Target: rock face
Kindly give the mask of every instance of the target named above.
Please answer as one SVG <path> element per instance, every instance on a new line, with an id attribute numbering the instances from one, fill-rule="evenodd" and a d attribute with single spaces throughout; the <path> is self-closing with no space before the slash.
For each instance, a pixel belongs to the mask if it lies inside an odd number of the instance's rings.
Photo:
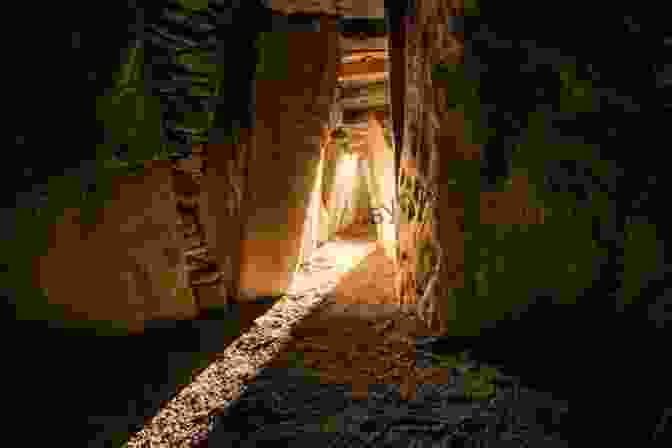
<path id="1" fill-rule="evenodd" d="M 388 36 L 379 37 L 364 36 L 363 38 L 355 39 L 346 37 L 342 35 L 338 37 L 340 45 L 344 53 L 352 53 L 360 51 L 370 52 L 373 49 L 388 49 Z"/>
<path id="2" fill-rule="evenodd" d="M 335 207 L 333 189 L 318 178 L 322 165 L 333 162 L 333 144 L 326 138 L 337 122 L 342 122 L 346 114 L 357 115 L 366 128 L 360 132 L 353 127 L 352 151 L 363 159 L 355 164 L 356 190 L 350 199 L 350 214 L 345 224 L 366 224 L 373 210 L 382 208 L 376 233 L 386 241 L 387 250 L 392 251 L 394 238 L 387 218 L 393 207 L 394 192 L 389 189 L 394 164 L 384 141 L 385 118 L 382 110 L 388 101 L 386 87 L 389 65 L 385 38 L 359 40 L 345 39 L 336 32 L 333 4 L 307 5 L 300 2 L 270 2 L 272 10 L 285 12 L 317 13 L 309 8 L 317 5 L 320 15 L 318 31 L 312 31 L 310 44 L 314 51 L 306 51 L 305 33 L 284 30 L 270 33 L 276 42 L 284 40 L 286 71 L 279 73 L 268 67 L 259 74 L 256 83 L 256 121 L 252 129 L 241 129 L 239 142 L 195 145 L 192 158 L 178 162 L 169 176 L 174 196 L 173 202 L 164 206 L 172 211 L 174 246 L 164 248 L 183 267 L 178 288 L 191 288 L 187 316 L 199 308 L 219 307 L 232 300 L 251 300 L 257 297 L 278 296 L 286 291 L 298 262 L 309 255 L 315 241 L 330 237 L 322 224 L 324 215 L 329 211 L 342 211 L 343 207 Z M 436 122 L 454 120 L 441 112 L 441 95 L 433 91 L 427 70 L 418 73 L 410 63 L 403 71 L 409 81 L 404 145 L 398 152 L 403 153 L 402 178 L 415 180 L 416 189 L 431 190 L 430 185 L 444 174 L 428 170 L 442 160 L 432 141 L 440 134 Z M 430 222 L 442 222 L 444 235 L 451 235 L 454 229 L 446 227 L 451 219 L 423 221 L 423 216 L 411 218 L 400 235 L 402 272 L 398 281 L 398 290 L 403 303 L 414 303 L 418 288 L 416 277 L 419 241 L 432 235 Z M 422 36 L 408 33 L 406 59 L 410 61 L 425 49 L 421 44 Z M 454 275 L 460 264 L 459 244 L 452 244 L 451 257 L 438 265 Z M 456 54 L 452 49 L 432 52 L 429 62 L 442 61 Z M 435 26 L 444 44 L 455 40 L 420 15 L 420 25 Z M 360 15 L 340 11 L 336 14 L 377 16 L 378 3 Z M 459 205 L 446 208 L 442 213 L 447 217 L 460 210 Z M 340 97 L 335 97 L 337 78 L 343 86 Z M 337 221 L 331 228 L 331 234 L 344 229 Z M 159 307 L 170 315 L 172 307 L 165 304 Z M 316 195 L 314 187 L 321 183 L 324 191 Z M 438 11 L 429 4 L 427 17 Z M 151 316 L 153 312 L 145 310 L 137 316 Z M 438 213 L 438 209 L 428 209 L 427 216 Z M 416 122 L 422 122 L 421 132 L 416 132 Z M 441 245 L 434 240 L 431 245 L 438 249 Z"/>
<path id="3" fill-rule="evenodd" d="M 184 237 L 178 226 L 176 210 L 177 199 L 173 189 L 173 175 L 171 162 L 149 162 L 143 176 L 118 176 L 112 180 L 113 198 L 107 206 L 100 211 L 95 223 L 82 223 L 80 209 L 67 209 L 61 221 L 50 226 L 50 250 L 36 259 L 36 283 L 45 290 L 49 304 L 63 306 L 66 320 L 113 321 L 133 332 L 142 332 L 145 320 L 169 317 L 194 318 L 198 310 L 189 286 L 186 274 L 186 261 L 183 253 Z"/>
<path id="4" fill-rule="evenodd" d="M 240 296 L 242 300 L 265 296 L 283 295 L 291 281 L 300 253 L 303 230 L 312 190 L 319 165 L 323 128 L 329 121 L 336 81 L 336 65 L 339 59 L 335 19 L 320 16 L 320 32 L 311 32 L 311 39 L 307 39 L 304 32 L 277 32 L 272 38 L 286 40 L 287 73 L 265 73 L 258 75 L 256 89 L 257 94 L 255 134 L 247 180 L 254 188 L 245 201 L 245 227 L 241 250 Z"/>
<path id="5" fill-rule="evenodd" d="M 243 131 L 240 142 L 229 144 L 209 144 L 197 147 L 193 157 L 203 160 L 204 169 L 201 175 L 201 193 L 190 201 L 186 198 L 183 208 L 188 208 L 191 204 L 191 209 L 199 222 L 199 238 L 191 239 L 188 249 L 189 258 L 194 260 L 190 274 L 190 278 L 200 310 L 221 307 L 235 298 L 238 286 L 239 249 L 243 222 L 242 207 L 246 185 L 245 178 L 251 142 L 250 133 Z"/>
<path id="6" fill-rule="evenodd" d="M 322 14 L 331 16 L 382 17 L 384 14 L 384 0 L 365 1 L 347 0 L 268 0 L 265 4 L 275 11 L 285 14 L 292 14 L 296 13 L 309 14 Z"/>
<path id="7" fill-rule="evenodd" d="M 538 26 L 508 22 L 494 2 L 481 12 L 480 31 L 474 33 L 469 58 L 462 65 L 461 35 L 451 31 L 451 1 L 431 0 L 418 2 L 403 36 L 406 48 L 392 48 L 392 63 L 393 105 L 403 107 L 401 179 L 413 178 L 410 186 L 401 189 L 401 195 L 427 192 L 437 200 L 425 220 L 432 224 L 428 238 L 439 261 L 423 292 L 414 293 L 421 269 L 419 261 L 400 266 L 400 291 L 412 301 L 417 297 L 422 318 L 455 341 L 460 336 L 490 347 L 488 356 L 513 364 L 534 378 L 547 381 L 555 391 L 572 396 L 578 421 L 591 421 L 588 402 L 605 402 L 611 390 L 618 390 L 621 376 L 601 379 L 589 372 L 606 365 L 617 365 L 622 354 L 635 347 L 653 347 L 664 337 L 645 308 L 653 306 L 664 286 L 633 296 L 632 307 L 620 301 L 629 295 L 614 278 L 631 278 L 631 285 L 642 282 L 609 261 L 623 241 L 614 229 L 622 219 L 627 201 L 613 198 L 615 174 L 606 174 L 607 166 L 640 180 L 645 178 L 626 151 L 621 158 L 613 154 L 606 123 L 622 123 L 622 136 L 636 144 L 630 114 L 598 107 L 598 85 L 629 92 L 634 79 L 648 70 L 641 59 L 625 79 L 606 78 L 619 59 L 599 52 L 598 45 L 616 45 L 633 38 L 621 36 L 595 37 L 587 24 L 577 23 L 571 37 L 559 35 L 559 23 L 565 23 L 553 13 L 538 11 L 547 20 L 536 20 Z M 619 421 L 619 435 L 634 440 L 636 423 L 630 424 L 622 406 L 606 410 L 599 430 L 584 431 L 599 438 Z M 451 108 L 473 100 L 486 110 L 487 125 L 497 128 L 497 135 L 468 135 L 469 108 Z M 418 251 L 423 238 L 412 226 L 401 227 L 402 259 Z M 481 179 L 495 155 L 501 157 L 503 186 Z M 651 417 L 650 408 L 638 392 L 625 390 L 618 400 L 633 403 Z M 564 164 L 571 173 L 591 173 L 594 181 L 577 180 L 581 176 L 567 173 L 563 182 L 558 174 Z M 450 75 L 431 77 L 437 65 L 442 63 Z M 583 368 L 571 373 L 563 359 L 571 359 Z M 645 373 L 666 371 L 660 361 Z M 648 175 L 657 168 L 648 162 L 641 170 Z M 478 81 L 478 96 L 461 95 L 473 88 Z M 662 359 L 654 347 L 646 359 Z M 404 79 L 402 92 L 394 82 Z M 651 275 L 664 269 L 650 266 Z M 613 29 L 624 26 L 617 18 Z M 621 183 L 625 195 L 631 187 Z M 414 200 L 426 207 L 430 201 Z M 472 137 L 483 137 L 478 146 Z M 637 436 L 641 440 L 648 436 L 641 431 Z M 534 67 L 526 74 L 526 63 Z"/>
<path id="8" fill-rule="evenodd" d="M 417 299 L 418 250 L 426 241 L 436 255 L 437 263 L 434 274 L 439 279 L 431 283 L 432 289 L 419 305 L 419 313 L 431 327 L 443 331 L 446 326 L 445 295 L 448 289 L 463 286 L 463 256 L 462 199 L 442 187 L 447 175 L 443 168 L 453 160 L 477 160 L 478 146 L 465 144 L 460 125 L 465 120 L 458 114 L 448 111 L 446 103 L 446 88 L 433 83 L 431 67 L 439 63 L 462 62 L 462 36 L 447 31 L 448 17 L 456 13 L 444 1 L 430 1 L 417 6 L 414 16 L 406 16 L 402 34 L 393 33 L 395 38 L 401 37 L 403 42 L 395 41 L 393 51 L 392 86 L 393 114 L 402 114 L 396 121 L 403 124 L 398 177 L 400 210 L 399 229 L 399 271 L 397 283 L 398 293 L 403 303 L 414 303 Z M 402 98 L 396 83 L 400 78 L 404 80 L 405 87 Z M 423 44 L 428 35 L 433 35 L 431 47 Z M 443 252 L 449 246 L 450 253 Z"/>
<path id="9" fill-rule="evenodd" d="M 465 132 L 470 118 L 450 106 L 450 98 L 458 96 L 459 87 L 433 75 L 437 66 L 463 67 L 463 35 L 458 32 L 451 32 L 450 17 L 461 14 L 446 1 L 434 0 L 417 5 L 413 14 L 407 15 L 403 30 L 403 50 L 393 47 L 393 91 L 396 80 L 405 79 L 403 97 L 393 98 L 393 110 L 403 108 L 402 144 L 399 165 L 399 198 L 402 216 L 399 222 L 400 268 L 397 283 L 401 301 L 407 303 L 418 302 L 418 311 L 429 326 L 441 332 L 447 331 L 449 315 L 449 291 L 470 287 L 465 282 L 465 194 L 468 190 L 455 183 L 459 173 L 478 173 L 481 159 L 481 145 Z M 527 176 L 511 176 L 509 191 L 480 192 L 479 204 L 481 224 L 502 225 L 543 223 L 543 210 L 528 204 L 529 190 Z M 428 264 L 423 262 L 427 257 L 437 262 Z M 430 35 L 432 44 L 426 45 Z"/>
<path id="10" fill-rule="evenodd" d="M 351 224 L 366 222 L 367 212 L 397 197 L 396 232 L 384 224 L 376 232 L 387 242 L 398 241 L 396 293 L 402 304 L 417 304 L 418 316 L 436 331 L 450 336 L 479 333 L 483 326 L 513 313 L 517 330 L 532 294 L 549 299 L 545 318 L 518 334 L 506 356 L 521 358 L 540 377 L 562 376 L 552 370 L 568 370 L 564 357 L 586 369 L 570 372 L 557 383 L 606 385 L 595 391 L 585 385 L 586 396 L 595 393 L 602 405 L 618 390 L 619 399 L 630 398 L 642 406 L 627 406 L 645 415 L 649 397 L 638 390 L 619 390 L 621 378 L 603 379 L 604 366 L 614 366 L 633 351 L 654 360 L 666 319 L 663 300 L 645 303 L 644 293 L 665 296 L 662 283 L 653 285 L 666 274 L 654 265 L 664 265 L 655 225 L 636 220 L 643 201 L 650 211 L 661 203 L 638 193 L 655 194 L 652 163 L 641 163 L 642 173 L 636 173 L 634 156 L 625 164 L 637 183 L 637 192 L 618 205 L 630 211 L 616 222 L 539 192 L 541 184 L 558 184 L 556 172 L 586 171 L 609 182 L 600 172 L 612 163 L 583 163 L 583 159 L 595 159 L 586 146 L 565 140 L 559 146 L 535 140 L 516 148 L 516 167 L 504 169 L 505 188 L 471 194 L 479 180 L 480 163 L 488 160 L 488 150 L 469 133 L 473 116 L 454 105 L 464 104 L 465 84 L 462 34 L 452 29 L 453 18 L 462 16 L 461 9 L 451 0 L 424 0 L 403 17 L 403 29 L 392 29 L 389 61 L 376 49 L 385 48 L 384 39 L 374 44 L 343 39 L 337 32 L 333 15 L 376 15 L 367 7 L 379 8 L 381 2 L 270 1 L 276 11 L 321 14 L 318 32 L 271 32 L 268 40 L 283 44 L 287 54 L 275 54 L 278 61 L 286 61 L 285 72 L 263 64 L 256 83 L 257 113 L 254 124 L 242 130 L 236 143 L 213 142 L 193 148 L 192 158 L 175 163 L 147 162 L 143 177 L 121 176 L 112 179 L 113 198 L 98 214 L 95 224 L 85 223 L 75 204 L 65 209 L 58 222 L 48 226 L 48 250 L 33 259 L 35 282 L 51 304 L 60 305 L 67 319 L 116 321 L 139 333 L 148 319 L 194 317 L 200 308 L 217 308 L 232 300 L 243 303 L 286 292 L 298 262 L 310 254 L 314 241 L 330 237 L 321 224 L 327 208 L 335 209 L 334 187 L 321 177 L 323 165 L 336 157 L 330 137 L 332 128 L 347 124 L 353 131 L 352 149 L 363 161 L 355 167 L 361 195 L 371 202 L 352 206 Z M 569 308 L 580 291 L 592 288 L 593 261 L 620 258 L 626 252 L 626 276 L 614 268 L 613 280 L 624 283 L 620 306 L 637 318 L 605 318 L 613 293 L 593 290 L 597 304 Z M 558 85 L 564 102 L 579 101 L 579 112 L 591 110 L 590 83 L 570 70 L 551 68 L 547 85 Z M 630 136 L 631 147 L 637 147 L 648 113 L 624 117 L 607 135 Z M 384 141 L 385 116 L 380 110 L 390 95 L 394 127 L 395 160 Z M 578 201 L 598 203 L 611 213 L 615 207 L 607 192 L 586 187 Z M 638 383 L 665 384 L 667 370 L 650 369 L 639 373 Z M 531 348 L 530 333 L 548 342 L 550 356 Z M 552 174 L 546 180 L 531 162 L 543 156 Z M 527 117 L 531 136 L 554 130 L 535 125 L 536 113 Z M 497 84 L 503 104 L 513 104 L 522 92 L 508 93 Z M 391 85 L 391 93 L 371 95 L 370 84 Z M 494 336 L 488 344 L 499 357 L 505 348 Z M 603 429 L 630 422 L 611 411 L 613 419 Z M 248 322 L 259 315 L 261 307 L 241 313 Z M 645 335 L 644 345 L 630 341 L 626 333 Z M 339 74 L 344 100 L 334 104 Z M 573 347 L 562 337 L 569 329 L 574 335 Z M 570 127 L 564 114 L 553 125 Z M 24 242 L 30 241 L 32 229 L 20 234 Z M 446 77 L 437 76 L 437 67 L 447 67 Z M 640 329 L 630 324 L 638 319 L 647 323 Z M 338 51 L 349 51 L 346 63 Z M 579 157 L 567 154 L 579 146 Z M 397 192 L 389 188 L 394 175 Z M 587 134 L 600 126 L 585 126 Z M 516 80 L 527 76 L 514 70 Z M 566 181 L 564 193 L 573 193 Z"/>
<path id="11" fill-rule="evenodd" d="M 369 153 L 368 157 L 371 198 L 371 216 L 377 229 L 377 237 L 385 249 L 386 255 L 395 261 L 395 246 L 396 238 L 393 220 L 394 216 L 394 208 L 396 203 L 394 185 L 394 148 L 385 141 L 385 113 L 378 111 L 368 111 L 368 127 L 367 134 Z"/>
<path id="12" fill-rule="evenodd" d="M 353 226 L 370 227 L 369 231 L 381 237 L 381 224 L 370 223 L 375 202 L 377 207 L 384 203 L 389 208 L 392 204 L 392 197 L 380 199 L 380 191 L 386 183 L 381 177 L 386 165 L 386 160 L 391 159 L 391 147 L 386 150 L 383 125 L 387 102 L 386 93 L 387 61 L 386 40 L 382 38 L 359 40 L 345 37 L 341 34 L 338 39 L 341 56 L 337 71 L 339 81 L 332 109 L 336 111 L 329 125 L 324 131 L 330 138 L 324 139 L 322 161 L 320 193 L 321 202 L 306 220 L 313 222 L 307 229 L 317 229 L 304 232 L 303 260 L 308 260 L 314 241 L 324 241 Z M 335 137 L 337 132 L 344 132 L 343 136 Z M 350 155 L 354 156 L 354 160 L 346 160 Z M 360 64 L 369 61 L 375 65 Z M 390 217 L 381 215 L 380 220 Z M 348 71 L 350 76 L 341 76 Z M 312 237 L 311 233 L 319 237 Z"/>
<path id="13" fill-rule="evenodd" d="M 348 15 L 353 12 L 353 6 L 354 2 L 351 0 L 267 0 L 266 5 L 274 11 L 287 15 L 300 13 L 301 14 L 308 14 L 315 15 L 322 14 L 332 16 Z"/>
<path id="14" fill-rule="evenodd" d="M 320 179 L 321 167 L 335 161 L 334 143 L 327 138 L 337 122 L 343 124 L 349 116 L 367 126 L 361 133 L 353 124 L 351 150 L 363 160 L 354 168 L 358 181 L 357 194 L 350 197 L 351 212 L 345 224 L 366 223 L 373 208 L 393 209 L 394 192 L 389 189 L 391 173 L 397 174 L 399 188 L 398 238 L 392 237 L 387 212 L 381 212 L 382 222 L 376 230 L 391 251 L 395 238 L 399 241 L 397 290 L 401 303 L 419 303 L 419 312 L 438 329 L 445 328 L 448 311 L 440 309 L 448 290 L 464 287 L 464 198 L 462 192 L 445 187 L 461 162 L 476 163 L 480 157 L 480 146 L 466 141 L 464 115 L 449 108 L 450 85 L 431 77 L 435 65 L 462 62 L 461 34 L 448 31 L 448 17 L 458 14 L 445 1 L 427 1 L 408 17 L 402 34 L 393 31 L 392 57 L 388 59 L 384 37 L 357 42 L 339 35 L 334 17 L 335 3 L 270 2 L 274 11 L 323 14 L 308 44 L 304 32 L 280 31 L 269 33 L 270 40 L 282 42 L 287 54 L 277 58 L 286 61 L 285 71 L 275 72 L 269 66 L 261 71 L 256 82 L 256 121 L 251 129 L 242 129 L 239 143 L 213 143 L 195 147 L 193 156 L 172 172 L 171 184 L 176 196 L 174 218 L 180 256 L 199 307 L 223 306 L 227 301 L 284 294 L 297 264 L 309 255 L 315 241 L 322 240 L 341 229 L 338 222 L 325 232 L 324 215 L 345 208 L 337 206 L 331 179 Z M 512 175 L 511 192 L 482 193 L 479 206 L 482 223 L 540 223 L 544 214 L 525 202 L 530 190 L 525 174 Z M 392 65 L 392 110 L 396 127 L 403 121 L 394 169 L 384 141 L 385 116 L 381 111 L 389 101 L 386 89 L 390 61 Z M 336 96 L 337 77 L 341 82 L 340 96 Z M 425 45 L 431 36 L 432 46 Z"/>

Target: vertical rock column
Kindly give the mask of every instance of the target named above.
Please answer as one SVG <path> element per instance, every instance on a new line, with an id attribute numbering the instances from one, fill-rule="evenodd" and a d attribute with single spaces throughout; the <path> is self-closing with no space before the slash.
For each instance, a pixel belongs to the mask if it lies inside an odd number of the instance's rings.
<path id="1" fill-rule="evenodd" d="M 283 41 L 287 52 L 284 66 L 276 70 L 271 67 L 265 72 L 258 75 L 256 87 L 257 99 L 255 138 L 248 173 L 249 197 L 245 202 L 245 231 L 241 248 L 240 301 L 249 301 L 264 297 L 278 297 L 286 292 L 291 283 L 299 258 L 307 209 L 319 166 L 322 129 L 328 122 L 336 81 L 336 66 L 338 58 L 336 19 L 320 16 L 319 31 L 279 31 L 271 33 L 270 39 Z"/>
<path id="2" fill-rule="evenodd" d="M 313 240 L 317 243 L 324 242 L 329 239 L 329 225 L 328 196 L 325 186 L 325 182 L 326 172 L 330 156 L 332 159 L 333 148 L 331 136 L 337 126 L 341 125 L 343 118 L 343 108 L 340 102 L 340 93 L 338 88 L 335 88 L 333 95 L 329 120 L 328 125 L 322 127 L 320 147 L 320 164 L 318 168 L 318 174 L 316 196 L 317 194 L 315 215 L 312 222 L 313 228 Z"/>
<path id="3" fill-rule="evenodd" d="M 479 160 L 479 146 L 465 142 L 465 119 L 461 113 L 450 110 L 447 103 L 446 86 L 432 80 L 433 67 L 438 64 L 461 64 L 463 60 L 463 33 L 453 30 L 451 17 L 462 16 L 462 1 L 431 0 L 417 4 L 413 11 L 405 10 L 402 17 L 394 18 L 404 23 L 399 30 L 399 22 L 393 25 L 393 38 L 393 52 L 392 95 L 397 141 L 402 144 L 397 150 L 397 165 L 399 169 L 399 195 L 401 218 L 399 224 L 400 256 L 397 290 L 403 300 L 414 301 L 420 292 L 418 311 L 420 316 L 432 328 L 440 332 L 446 331 L 448 312 L 448 289 L 464 287 L 464 198 L 460 192 L 447 191 L 447 166 L 453 160 Z M 417 285 L 417 273 L 422 257 L 417 257 L 423 246 L 429 246 L 436 260 L 431 272 L 422 273 L 428 277 L 425 285 Z M 403 80 L 403 88 L 394 80 Z M 427 39 L 432 42 L 431 46 L 426 45 Z"/>
<path id="4" fill-rule="evenodd" d="M 318 242 L 324 242 L 330 240 L 330 209 L 331 197 L 330 190 L 331 186 L 328 182 L 333 174 L 335 153 L 335 147 L 332 137 L 333 129 L 329 129 L 327 134 L 323 138 L 323 142 L 321 150 L 321 165 L 319 174 L 320 178 L 320 204 L 319 213 L 318 234 L 317 238 Z"/>
<path id="5" fill-rule="evenodd" d="M 381 222 L 377 226 L 379 239 L 384 248 L 386 253 L 391 259 L 395 259 L 395 247 L 396 237 L 394 224 L 391 219 L 395 200 L 394 183 L 394 155 L 392 150 L 386 146 L 383 127 L 384 116 L 382 112 L 369 111 L 368 141 L 370 156 L 370 167 L 373 186 L 377 196 L 373 202 L 373 207 L 377 207 Z"/>
<path id="6" fill-rule="evenodd" d="M 414 293 L 410 283 L 415 280 L 419 314 L 431 327 L 443 333 L 447 331 L 450 321 L 454 332 L 459 320 L 460 332 L 465 326 L 467 312 L 460 313 L 456 297 L 465 287 L 465 197 L 471 186 L 467 179 L 480 170 L 481 144 L 467 134 L 467 129 L 472 126 L 464 112 L 450 106 L 449 101 L 459 102 L 456 90 L 463 87 L 432 74 L 437 66 L 453 67 L 455 72 L 462 72 L 464 35 L 455 29 L 455 18 L 464 14 L 461 0 L 430 0 L 418 4 L 414 14 L 408 17 L 405 38 L 405 81 L 403 145 L 400 162 L 404 179 L 401 189 L 415 198 L 418 206 L 427 210 L 426 215 L 402 230 L 400 239 L 411 262 L 403 269 L 405 277 L 401 279 L 400 288 L 409 299 Z M 477 205 L 473 203 L 467 207 L 479 207 L 480 225 L 505 225 L 543 223 L 543 209 L 529 205 L 529 182 L 524 174 L 510 177 L 510 187 L 507 191 L 479 192 Z M 423 252 L 428 252 L 436 261 L 429 266 L 423 262 L 426 258 Z M 423 225 L 431 230 L 425 235 L 413 228 Z M 425 44 L 431 35 L 431 47 Z"/>
<path id="7" fill-rule="evenodd" d="M 325 211 L 322 201 L 322 176 L 324 165 L 324 157 L 327 145 L 329 141 L 329 126 L 323 126 L 320 138 L 320 160 L 317 169 L 317 174 L 311 194 L 308 211 L 304 225 L 304 236 L 302 246 L 302 251 L 301 262 L 304 263 L 309 260 L 316 246 L 318 241 L 326 239 L 325 236 L 320 234 L 320 227 L 322 215 Z"/>

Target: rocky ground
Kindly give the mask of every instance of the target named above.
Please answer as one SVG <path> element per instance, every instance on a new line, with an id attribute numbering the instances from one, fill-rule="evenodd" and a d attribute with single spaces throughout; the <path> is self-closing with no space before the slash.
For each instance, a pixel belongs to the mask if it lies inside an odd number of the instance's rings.
<path id="1" fill-rule="evenodd" d="M 372 241 L 361 240 L 330 241 L 317 251 L 299 275 L 290 294 L 257 320 L 253 328 L 228 347 L 223 352 L 129 441 L 128 447 L 155 446 L 255 446 L 280 442 L 320 442 L 338 446 L 464 446 L 480 438 L 523 446 L 525 442 L 534 446 L 567 446 L 559 432 L 568 405 L 539 392 L 516 386 L 517 382 L 498 373 L 490 390 L 478 383 L 474 372 L 484 372 L 483 366 L 462 362 L 455 368 L 432 361 L 432 336 L 410 310 L 400 308 L 393 303 L 389 278 L 391 263 Z M 485 391 L 480 399 L 468 399 L 468 391 Z M 372 300 L 363 301 L 367 289 Z"/>

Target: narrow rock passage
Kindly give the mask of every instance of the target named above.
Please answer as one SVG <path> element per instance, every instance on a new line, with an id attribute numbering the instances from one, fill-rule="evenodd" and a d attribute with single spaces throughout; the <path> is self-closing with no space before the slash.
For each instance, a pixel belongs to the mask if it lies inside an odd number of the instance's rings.
<path id="1" fill-rule="evenodd" d="M 481 436 L 509 440 L 522 438 L 536 446 L 567 446 L 535 422 L 537 406 L 559 414 L 563 405 L 551 404 L 548 397 L 526 390 L 512 403 L 515 382 L 502 376 L 497 376 L 497 393 L 487 400 L 473 401 L 466 399 L 468 368 L 459 370 L 435 366 L 421 349 L 433 338 L 412 312 L 395 305 L 392 287 L 395 267 L 375 241 L 345 235 L 327 243 L 314 254 L 310 264 L 298 274 L 290 293 L 254 322 L 255 326 L 223 351 L 221 356 L 184 389 L 129 443 L 129 447 L 152 446 L 262 446 L 286 442 L 328 443 L 332 446 L 410 446 L 415 443 L 428 443 L 432 446 L 453 446 Z M 527 401 L 527 420 L 514 423 L 510 410 L 521 404 L 521 396 Z M 526 414 L 516 408 L 517 417 Z"/>

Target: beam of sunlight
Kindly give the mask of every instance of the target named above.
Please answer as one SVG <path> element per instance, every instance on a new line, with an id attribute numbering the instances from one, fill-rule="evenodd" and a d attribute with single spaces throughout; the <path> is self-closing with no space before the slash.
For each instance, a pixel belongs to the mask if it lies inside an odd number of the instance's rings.
<path id="1" fill-rule="evenodd" d="M 194 440 L 202 440 L 211 429 L 204 418 L 214 412 L 218 413 L 236 403 L 245 392 L 245 383 L 253 381 L 259 373 L 281 353 L 292 339 L 290 330 L 311 314 L 320 303 L 320 298 L 296 306 L 284 300 L 279 300 L 264 314 L 256 319 L 250 329 L 225 347 L 222 352 L 217 354 L 217 359 L 211 363 L 195 377 L 191 383 L 180 390 L 175 397 L 165 404 L 142 430 L 131 435 L 124 448 L 138 448 L 146 446 L 185 446 L 187 442 L 191 447 Z M 270 320 L 281 325 L 264 324 L 265 320 Z M 283 318 L 278 321 L 276 317 L 279 313 Z M 194 409 L 195 401 L 200 404 Z"/>
<path id="2" fill-rule="evenodd" d="M 315 288 L 322 293 L 332 290 L 340 281 L 342 277 L 356 267 L 368 256 L 376 250 L 377 246 L 376 242 L 331 241 L 314 253 L 314 258 L 326 258 L 332 266 L 330 269 L 309 273 L 299 272 L 295 278 L 289 290 L 291 294 L 301 295 Z"/>
<path id="3" fill-rule="evenodd" d="M 338 229 L 342 215 L 348 211 L 348 203 L 351 202 L 355 183 L 357 180 L 356 176 L 357 170 L 357 157 L 353 154 L 346 154 L 337 162 L 334 178 L 334 186 L 333 190 L 334 200 L 332 210 L 329 210 L 330 214 L 330 227 L 332 233 Z"/>
<path id="4" fill-rule="evenodd" d="M 314 252 L 312 258 L 321 257 L 327 260 L 327 268 L 314 272 L 298 272 L 284 297 L 279 300 L 264 314 L 255 319 L 253 326 L 217 354 L 217 359 L 196 375 L 191 383 L 180 390 L 174 398 L 159 410 L 150 423 L 132 437 L 126 446 L 130 448 L 143 446 L 149 439 L 163 445 L 168 439 L 181 446 L 174 437 L 204 437 L 210 430 L 201 415 L 225 409 L 237 402 L 245 392 L 245 384 L 254 381 L 258 374 L 281 353 L 292 340 L 292 330 L 326 301 L 334 299 L 333 292 L 345 275 L 353 270 L 378 248 L 376 241 L 340 241 L 330 241 Z M 351 198 L 357 177 L 358 156 L 354 154 L 344 155 L 337 165 L 335 179 L 336 204 L 342 208 Z M 168 432 L 164 430 L 165 422 L 177 428 Z M 264 349 L 248 348 L 259 346 L 261 337 Z M 202 403 L 192 410 L 194 401 Z M 296 296 L 304 297 L 297 303 Z"/>
<path id="5" fill-rule="evenodd" d="M 313 243 L 319 239 L 320 218 L 321 220 L 320 212 L 324 165 L 324 154 L 325 150 L 324 146 L 321 150 L 321 155 L 317 170 L 317 174 L 311 195 L 312 195 L 311 204 L 312 209 L 311 212 L 311 231 L 312 239 L 311 244 L 315 244 Z"/>
<path id="6" fill-rule="evenodd" d="M 320 289 L 320 294 L 324 294 L 334 289 L 344 275 L 357 266 L 377 248 L 375 242 L 364 243 L 347 241 L 329 242 L 318 253 L 336 261 L 331 269 L 310 275 L 301 276 L 294 281 L 287 295 L 277 302 L 264 314 L 256 319 L 253 327 L 230 344 L 218 355 L 218 359 L 209 365 L 195 377 L 192 383 L 184 387 L 173 399 L 160 409 L 148 425 L 132 436 L 125 446 L 129 448 L 142 447 L 149 440 L 165 445 L 167 438 L 176 437 L 172 432 L 164 433 L 164 420 L 180 427 L 175 433 L 186 434 L 192 438 L 205 436 L 209 430 L 206 422 L 200 422 L 203 414 L 227 408 L 235 403 L 245 391 L 244 383 L 252 381 L 292 340 L 291 331 L 323 303 L 321 299 L 310 301 L 289 313 L 287 307 L 294 307 L 289 298 L 290 293 L 299 295 L 306 293 L 313 287 Z M 257 350 L 243 347 L 250 346 L 259 346 L 259 338 L 272 344 L 263 343 L 268 353 L 262 354 Z M 200 414 L 195 415 L 188 405 L 195 400 L 202 402 Z M 277 321 L 277 314 L 292 316 L 281 319 L 280 325 L 268 325 L 265 321 Z"/>

